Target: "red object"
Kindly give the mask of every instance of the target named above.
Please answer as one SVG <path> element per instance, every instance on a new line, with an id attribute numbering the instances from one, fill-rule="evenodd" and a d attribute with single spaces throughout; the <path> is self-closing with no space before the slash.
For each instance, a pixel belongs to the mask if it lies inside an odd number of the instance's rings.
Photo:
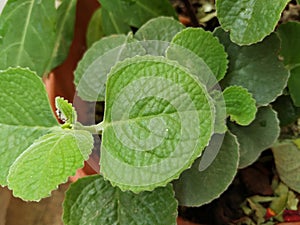
<path id="1" fill-rule="evenodd" d="M 270 208 L 267 208 L 267 210 L 264 218 L 267 220 L 268 220 L 273 217 L 276 216 L 276 213 L 274 212 L 275 211 Z"/>
<path id="2" fill-rule="evenodd" d="M 298 210 L 285 210 L 283 214 L 284 221 L 287 222 L 300 222 L 300 211 Z"/>

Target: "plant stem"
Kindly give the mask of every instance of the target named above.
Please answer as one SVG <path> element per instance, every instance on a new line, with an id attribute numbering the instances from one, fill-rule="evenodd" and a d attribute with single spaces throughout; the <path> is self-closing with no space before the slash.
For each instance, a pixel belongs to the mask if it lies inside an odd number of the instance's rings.
<path id="1" fill-rule="evenodd" d="M 82 123 L 77 122 L 74 126 L 74 129 L 79 130 L 84 130 L 92 133 L 93 134 L 102 134 L 103 128 L 104 130 L 103 123 L 104 122 L 101 122 L 98 124 L 86 126 L 81 124 Z"/>
<path id="2" fill-rule="evenodd" d="M 199 27 L 199 22 L 196 15 L 194 10 L 189 0 L 182 0 L 182 1 L 184 4 L 187 10 L 187 12 L 191 20 L 191 23 L 193 27 Z"/>

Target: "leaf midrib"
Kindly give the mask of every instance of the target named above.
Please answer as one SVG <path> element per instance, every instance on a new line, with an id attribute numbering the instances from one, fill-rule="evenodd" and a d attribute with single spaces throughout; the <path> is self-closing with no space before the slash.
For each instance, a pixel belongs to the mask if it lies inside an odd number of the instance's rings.
<path id="1" fill-rule="evenodd" d="M 31 17 L 33 9 L 33 7 L 35 0 L 32 0 L 29 8 L 29 12 L 27 16 L 24 28 L 24 31 L 20 42 L 20 46 L 17 56 L 16 64 L 19 65 L 20 63 L 21 55 L 24 50 L 24 45 L 26 38 L 29 26 L 29 24 Z"/>

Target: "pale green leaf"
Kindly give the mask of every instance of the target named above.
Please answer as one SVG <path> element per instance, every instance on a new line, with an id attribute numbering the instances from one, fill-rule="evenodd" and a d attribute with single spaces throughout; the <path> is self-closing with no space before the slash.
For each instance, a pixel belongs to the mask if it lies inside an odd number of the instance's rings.
<path id="1" fill-rule="evenodd" d="M 210 140 L 214 127 L 214 107 L 205 88 L 189 71 L 175 62 L 162 57 L 146 56 L 137 56 L 117 64 L 113 69 L 108 77 L 106 93 L 106 102 L 103 137 L 101 151 L 101 171 L 105 178 L 109 179 L 113 185 L 117 185 L 122 189 L 137 192 L 145 190 L 152 190 L 158 186 L 163 186 L 180 175 L 182 171 L 190 167 L 192 163 L 201 153 Z"/>
<path id="2" fill-rule="evenodd" d="M 77 121 L 77 113 L 74 108 L 73 105 L 63 98 L 61 97 L 56 97 L 55 100 L 55 104 L 57 111 L 57 113 L 59 117 L 63 122 L 71 124 L 75 124 Z"/>
<path id="3" fill-rule="evenodd" d="M 89 23 L 86 37 L 87 41 L 87 46 L 90 47 L 91 47 L 93 43 L 97 41 L 104 36 L 102 17 L 102 8 L 100 8 L 96 10 L 92 16 Z"/>
<path id="4" fill-rule="evenodd" d="M 168 0 L 151 0 L 153 1 L 143 0 L 116 1 L 106 0 L 99 0 L 103 8 L 109 11 L 120 20 L 131 26 L 138 28 L 140 27 L 150 19 L 160 16 L 168 16 L 177 17 L 176 13 L 174 9 Z"/>
<path id="5" fill-rule="evenodd" d="M 219 38 L 220 42 L 224 45 L 229 58 L 229 67 L 226 75 L 221 84 L 224 87 L 235 85 L 241 86 L 247 89 L 253 96 L 256 101 L 257 105 L 266 105 L 275 100 L 278 96 L 282 94 L 283 89 L 286 87 L 289 73 L 285 68 L 282 62 L 278 58 L 278 54 L 280 46 L 279 38 L 274 34 L 271 35 L 262 42 L 249 46 L 239 46 L 231 42 L 228 34 L 221 29 L 217 29 L 214 34 Z"/>
<path id="6" fill-rule="evenodd" d="M 0 69 L 5 69 L 11 66 L 17 66 L 28 67 L 36 72 L 41 76 L 43 75 L 50 56 L 51 57 L 53 48 L 55 41 L 55 30 L 56 10 L 54 6 L 54 0 L 43 1 L 35 0 L 9 0 L 6 5 L 0 17 Z"/>
<path id="7" fill-rule="evenodd" d="M 76 170 L 84 166 L 84 160 L 87 160 L 90 153 L 93 147 L 93 137 L 89 132 L 85 131 L 64 130 L 44 135 L 30 146 L 18 157 L 9 170 L 8 181 L 8 186 L 13 192 L 14 196 L 19 197 L 25 200 L 38 201 L 42 198 L 50 196 L 51 191 L 57 188 L 59 184 L 66 182 L 68 177 L 75 174 Z"/>
<path id="8" fill-rule="evenodd" d="M 290 70 L 291 74 L 288 84 L 289 91 L 295 105 L 300 107 L 300 94 L 299 90 L 300 80 L 300 45 L 299 41 L 300 35 L 300 22 L 288 22 L 288 23 L 280 25 L 277 31 L 281 40 L 281 49 L 280 53 L 283 58 L 285 66 Z"/>
<path id="9" fill-rule="evenodd" d="M 132 30 L 131 29 L 129 25 L 127 25 L 119 15 L 107 10 L 104 8 L 102 8 L 102 19 L 103 31 L 106 36 L 113 34 L 125 34 Z"/>
<path id="10" fill-rule="evenodd" d="M 279 175 L 280 179 L 292 189 L 300 193 L 300 153 L 299 146 L 297 147 L 296 143 L 295 143 L 291 140 L 285 140 L 285 141 L 277 143 L 271 147 L 274 155 L 276 168 Z"/>
<path id="11" fill-rule="evenodd" d="M 173 44 L 178 45 L 189 50 L 193 52 L 202 59 L 206 63 L 213 73 L 218 81 L 222 79 L 226 72 L 228 62 L 226 53 L 223 46 L 220 43 L 216 37 L 214 37 L 212 33 L 205 30 L 201 28 L 187 28 L 176 34 L 172 41 Z"/>
<path id="12" fill-rule="evenodd" d="M 241 126 L 231 123 L 228 124 L 231 132 L 237 136 L 240 147 L 240 160 L 239 167 L 243 168 L 251 164 L 256 161 L 261 153 L 272 145 L 276 141 L 278 137 L 280 132 L 279 121 L 277 117 L 277 113 L 269 107 L 262 107 L 259 108 L 254 121 L 248 126 Z"/>
<path id="13" fill-rule="evenodd" d="M 164 56 L 166 50 L 169 46 L 171 41 L 175 34 L 185 28 L 181 23 L 170 17 L 158 17 L 150 20 L 141 27 L 135 34 L 135 38 L 141 41 L 141 43 L 147 51 L 148 54 L 155 55 Z"/>
<path id="14" fill-rule="evenodd" d="M 135 34 L 135 38 L 142 41 L 145 40 L 157 40 L 171 42 L 173 37 L 175 36 L 175 34 L 179 32 L 185 28 L 183 24 L 176 20 L 171 17 L 158 17 L 153 19 L 152 19 L 147 22 L 141 27 L 139 29 Z"/>
<path id="15" fill-rule="evenodd" d="M 16 68 L 12 68 L 5 71 L 0 71 L 0 172 L 0 185 L 7 185 L 6 177 L 7 177 L 9 168 L 19 155 L 39 137 L 49 132 L 55 126 L 59 126 L 51 110 L 45 88 L 40 78 L 33 72 L 26 69 Z"/>
<path id="16" fill-rule="evenodd" d="M 281 14 L 289 0 L 266 0 L 262 1 L 252 0 L 216 0 L 216 6 L 218 18 L 223 29 L 230 31 L 230 37 L 232 41 L 238 44 L 243 45 L 247 45 L 255 43 L 261 41 L 274 30 L 280 18 Z"/>
<path id="17" fill-rule="evenodd" d="M 255 100 L 253 99 L 251 94 L 244 88 L 240 86 L 229 86 L 223 91 L 223 95 L 226 105 L 226 110 L 231 119 L 231 121 L 234 121 L 240 125 L 244 125 L 244 126 L 248 125 L 255 119 L 255 115 L 257 111 L 256 105 L 255 104 Z"/>
<path id="18" fill-rule="evenodd" d="M 78 65 L 75 72 L 75 83 L 78 94 L 83 100 L 92 101 L 103 101 L 105 96 L 105 91 L 107 76 L 112 66 L 116 64 L 119 61 L 123 60 L 128 57 L 132 57 L 137 55 L 141 55 L 145 54 L 144 48 L 130 36 L 120 35 L 113 35 L 108 37 L 103 38 L 95 43 L 85 54 L 83 58 Z"/>
<path id="19" fill-rule="evenodd" d="M 123 225 L 127 224 L 134 225 L 176 225 L 177 209 L 177 203 L 174 197 L 174 193 L 171 184 L 163 188 L 158 188 L 150 192 L 143 192 L 139 194 L 135 194 L 131 192 L 123 192 L 119 189 L 111 186 L 109 182 L 104 180 L 101 176 L 97 175 L 80 179 L 70 187 L 66 194 L 66 198 L 64 202 L 64 210 L 63 219 L 65 225 L 80 225 L 84 224 L 111 225 Z"/>
<path id="20" fill-rule="evenodd" d="M 226 190 L 233 180 L 237 172 L 238 166 L 239 154 L 238 147 L 238 143 L 236 137 L 228 132 L 225 135 L 221 148 L 217 156 L 210 166 L 205 170 L 200 172 L 198 169 L 199 161 L 200 159 L 196 160 L 193 165 L 192 168 L 182 173 L 179 180 L 174 181 L 174 186 L 176 198 L 178 199 L 180 205 L 189 206 L 199 206 L 210 202 L 214 199 L 218 197 Z"/>
<path id="21" fill-rule="evenodd" d="M 69 53 L 69 48 L 73 39 L 74 33 L 75 22 L 76 6 L 77 0 L 63 0 L 59 7 L 57 11 L 56 33 L 54 46 L 52 48 L 52 53 L 50 57 L 49 58 L 48 66 L 45 72 L 43 73 L 48 73 L 52 69 L 59 65 L 65 60 Z"/>

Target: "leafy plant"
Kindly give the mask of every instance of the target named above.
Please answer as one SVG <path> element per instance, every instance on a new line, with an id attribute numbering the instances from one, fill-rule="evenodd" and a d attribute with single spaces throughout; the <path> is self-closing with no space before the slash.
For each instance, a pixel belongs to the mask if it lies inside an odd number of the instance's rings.
<path id="1" fill-rule="evenodd" d="M 93 148 L 93 134 L 102 134 L 100 165 L 100 175 L 83 178 L 71 185 L 65 199 L 63 220 L 65 224 L 176 224 L 177 204 L 188 206 L 199 206 L 210 202 L 221 195 L 232 182 L 239 168 L 243 168 L 255 162 L 263 150 L 272 147 L 279 176 L 291 188 L 299 193 L 299 163 L 296 159 L 300 156 L 298 139 L 279 142 L 282 108 L 288 103 L 295 111 L 284 120 L 293 123 L 298 119 L 299 93 L 299 45 L 297 41 L 300 27 L 298 22 L 283 24 L 273 31 L 288 0 L 261 4 L 255 1 L 216 1 L 216 8 L 221 26 L 212 32 L 199 28 L 186 28 L 174 18 L 176 14 L 168 1 L 101 1 L 102 7 L 95 14 L 88 29 L 88 43 L 90 47 L 76 68 L 74 81 L 79 97 L 87 102 L 105 101 L 104 119 L 100 123 L 88 126 L 80 123 L 77 119 L 76 107 L 61 97 L 56 98 L 57 115 L 64 124 L 58 124 L 51 110 L 45 89 L 41 78 L 65 59 L 72 37 L 76 0 L 65 0 L 56 8 L 55 1 L 17 0 L 8 0 L 0 18 L 0 164 L 0 184 L 11 189 L 14 195 L 28 201 L 38 201 L 48 195 L 84 165 Z M 287 170 L 287 165 L 293 165 L 293 173 Z M 130 32 L 132 27 L 138 30 L 134 33 Z"/>

